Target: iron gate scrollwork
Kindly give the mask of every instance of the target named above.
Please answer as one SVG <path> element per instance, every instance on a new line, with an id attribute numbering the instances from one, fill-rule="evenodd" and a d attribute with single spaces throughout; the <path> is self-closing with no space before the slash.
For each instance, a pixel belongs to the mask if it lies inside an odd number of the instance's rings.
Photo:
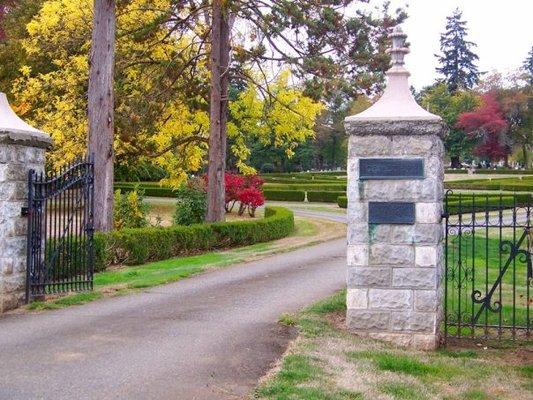
<path id="1" fill-rule="evenodd" d="M 445 338 L 529 338 L 531 331 L 531 316 L 530 311 L 533 300 L 530 291 L 533 279 L 532 253 L 533 243 L 533 233 L 531 224 L 532 198 L 531 194 L 496 195 L 484 194 L 458 194 L 448 191 L 445 198 L 445 233 L 444 324 Z"/>
<path id="2" fill-rule="evenodd" d="M 93 239 L 94 191 L 94 165 L 91 157 L 78 160 L 54 173 L 37 173 L 33 170 L 29 172 L 28 183 L 28 229 L 26 302 L 35 299 L 42 299 L 45 295 L 89 290 L 93 289 L 94 257 Z"/>

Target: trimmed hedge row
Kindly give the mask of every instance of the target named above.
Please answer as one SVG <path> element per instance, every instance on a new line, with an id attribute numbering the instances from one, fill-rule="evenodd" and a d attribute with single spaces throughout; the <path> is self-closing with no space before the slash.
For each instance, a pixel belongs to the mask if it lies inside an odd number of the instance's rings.
<path id="1" fill-rule="evenodd" d="M 447 212 L 450 214 L 456 214 L 460 211 L 463 213 L 467 213 L 484 211 L 488 208 L 490 210 L 495 210 L 513 208 L 515 205 L 520 206 L 533 204 L 533 195 L 529 194 L 519 194 L 512 196 L 502 196 L 500 201 L 500 196 L 489 196 L 480 194 L 474 196 L 466 194 L 459 197 L 459 195 L 453 195 L 449 196 L 447 206 Z M 337 202 L 340 208 L 347 208 L 347 196 L 339 196 Z M 444 208 L 446 208 L 446 203 L 444 203 Z"/>
<path id="2" fill-rule="evenodd" d="M 122 193 L 128 192 L 138 188 L 144 191 L 144 196 L 159 197 L 176 197 L 176 192 L 172 188 L 166 187 L 156 186 L 152 183 L 147 184 L 147 183 L 138 184 L 116 183 L 114 186 L 114 190 L 120 189 Z"/>
<path id="3" fill-rule="evenodd" d="M 513 175 L 533 175 L 533 170 L 522 170 L 500 169 L 494 169 L 496 170 L 488 169 L 479 169 L 474 171 L 474 174 L 480 174 L 478 175 L 487 174 Z M 465 169 L 446 169 L 445 172 L 447 174 L 466 174 L 469 172 Z"/>
<path id="4" fill-rule="evenodd" d="M 237 221 L 206 224 L 198 224 L 189 226 L 155 227 L 127 229 L 105 233 L 96 233 L 94 238 L 95 260 L 95 271 L 102 271 L 114 264 L 137 265 L 184 255 L 224 248 L 248 245 L 279 239 L 288 236 L 294 229 L 294 215 L 290 210 L 280 207 L 265 207 L 265 218 L 252 221 Z"/>
<path id="5" fill-rule="evenodd" d="M 347 208 L 348 203 L 347 196 L 342 195 L 344 196 L 339 196 L 337 199 L 338 206 L 341 208 Z"/>
<path id="6" fill-rule="evenodd" d="M 305 191 L 285 190 L 262 190 L 266 200 L 277 201 L 288 201 L 303 202 L 305 199 Z"/>
<path id="7" fill-rule="evenodd" d="M 303 179 L 283 178 L 279 178 L 273 177 L 267 178 L 263 178 L 267 184 L 323 184 L 327 185 L 336 184 L 346 184 L 347 180 L 347 177 L 336 179 Z"/>
<path id="8" fill-rule="evenodd" d="M 345 191 L 307 191 L 307 198 L 309 202 L 319 202 L 332 203 L 336 203 L 339 196 L 345 195 Z"/>
<path id="9" fill-rule="evenodd" d="M 297 184 L 282 184 L 266 183 L 263 187 L 264 190 L 289 190 L 312 191 L 346 191 L 347 183 L 339 184 Z"/>
<path id="10" fill-rule="evenodd" d="M 488 190 L 518 191 L 533 191 L 533 177 L 526 177 L 522 179 L 512 178 L 494 179 L 490 180 L 484 179 L 473 179 L 449 182 L 445 182 L 445 187 L 451 189 L 465 189 Z"/>

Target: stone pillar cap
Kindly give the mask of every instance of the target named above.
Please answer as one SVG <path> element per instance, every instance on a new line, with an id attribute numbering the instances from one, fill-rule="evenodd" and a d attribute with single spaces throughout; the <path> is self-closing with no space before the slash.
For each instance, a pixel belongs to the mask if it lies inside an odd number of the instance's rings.
<path id="1" fill-rule="evenodd" d="M 391 121 L 411 121 L 415 120 L 430 121 L 441 121 L 440 117 L 430 113 L 422 108 L 416 101 L 413 96 L 409 87 L 408 78 L 410 74 L 404 67 L 404 57 L 410 50 L 404 46 L 407 35 L 403 33 L 400 27 L 396 26 L 393 31 L 389 36 L 392 40 L 392 48 L 387 52 L 391 54 L 392 62 L 392 66 L 386 73 L 388 79 L 386 88 L 381 98 L 369 108 L 358 114 L 346 118 L 345 122 Z"/>
<path id="2" fill-rule="evenodd" d="M 0 92 L 0 143 L 12 143 L 44 148 L 50 147 L 53 143 L 52 138 L 47 134 L 31 126 L 18 117 L 10 106 L 5 93 Z"/>

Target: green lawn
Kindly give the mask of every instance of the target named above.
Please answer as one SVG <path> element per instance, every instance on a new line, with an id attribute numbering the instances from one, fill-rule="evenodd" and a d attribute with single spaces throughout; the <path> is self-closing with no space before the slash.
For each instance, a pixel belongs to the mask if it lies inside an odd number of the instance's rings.
<path id="1" fill-rule="evenodd" d="M 450 236 L 447 250 L 448 258 L 447 285 L 447 308 L 448 322 L 465 324 L 470 325 L 473 317 L 481 310 L 476 325 L 500 325 L 528 326 L 528 301 L 532 301 L 528 294 L 527 265 L 524 258 L 518 257 L 510 263 L 494 293 L 491 304 L 501 301 L 502 307 L 501 313 L 493 312 L 472 300 L 472 292 L 479 289 L 481 298 L 491 289 L 504 269 L 510 254 L 508 247 L 500 248 L 500 237 L 491 232 L 488 238 L 484 238 L 484 232 L 479 232 L 479 235 Z M 487 331 L 482 328 L 471 329 L 467 327 L 459 330 L 452 326 L 448 334 L 453 335 L 459 334 L 477 336 L 485 334 L 495 335 L 494 328 Z M 502 239 L 517 243 L 522 232 L 517 231 L 517 237 L 505 236 Z M 521 244 L 521 250 L 527 250 L 527 237 Z"/>
<path id="2" fill-rule="evenodd" d="M 533 395 L 533 368 L 531 364 L 531 343 L 527 343 L 522 347 L 492 348 L 488 347 L 460 348 L 446 348 L 431 352 L 425 352 L 399 348 L 392 345 L 355 336 L 344 330 L 342 317 L 345 312 L 345 292 L 343 291 L 297 314 L 281 316 L 280 323 L 298 326 L 300 334 L 278 366 L 256 389 L 254 397 L 259 399 L 286 400 L 343 400 L 347 399 L 442 400 L 522 400 L 531 399 Z"/>

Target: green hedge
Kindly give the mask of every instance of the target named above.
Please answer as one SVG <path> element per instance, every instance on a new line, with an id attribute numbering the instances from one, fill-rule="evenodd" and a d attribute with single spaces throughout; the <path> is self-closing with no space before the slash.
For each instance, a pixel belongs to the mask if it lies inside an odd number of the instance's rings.
<path id="1" fill-rule="evenodd" d="M 336 203 L 339 196 L 345 195 L 345 191 L 307 191 L 307 198 L 309 202 L 317 202 Z"/>
<path id="2" fill-rule="evenodd" d="M 95 271 L 102 271 L 113 264 L 137 265 L 149 262 L 167 259 L 174 257 L 217 249 L 247 245 L 274 240 L 288 236 L 294 229 L 294 216 L 291 211 L 281 207 L 265 207 L 265 218 L 251 221 L 237 221 L 206 224 L 200 224 L 188 226 L 155 227 L 128 229 L 106 233 L 96 233 L 94 238 L 95 258 Z"/>
<path id="3" fill-rule="evenodd" d="M 501 209 L 507 209 L 512 208 L 515 206 L 533 205 L 533 195 L 531 194 L 499 195 L 467 194 L 463 194 L 460 196 L 457 194 L 448 195 L 447 208 L 447 213 L 452 214 L 463 213 L 480 212 L 488 210 L 493 211 Z"/>
<path id="4" fill-rule="evenodd" d="M 266 183 L 263 187 L 264 190 L 289 190 L 312 191 L 346 191 L 346 183 L 336 184 L 311 184 L 307 183 L 301 184 L 296 183 L 294 184 L 282 184 Z"/>
<path id="5" fill-rule="evenodd" d="M 339 196 L 337 200 L 338 206 L 341 208 L 347 208 L 348 203 L 347 196 Z"/>
<path id="6" fill-rule="evenodd" d="M 479 175 L 487 174 L 516 175 L 533 175 L 533 170 L 522 170 L 500 169 L 478 169 L 474 171 L 474 174 Z M 446 169 L 445 172 L 447 174 L 466 174 L 469 172 L 465 169 Z"/>
<path id="7" fill-rule="evenodd" d="M 266 200 L 277 201 L 288 201 L 303 202 L 305 199 L 305 191 L 285 190 L 264 190 L 263 192 Z"/>
<path id="8" fill-rule="evenodd" d="M 483 190 L 492 190 L 515 191 L 533 191 L 533 177 L 528 176 L 521 179 L 516 178 L 488 179 L 472 179 L 448 182 L 445 182 L 445 187 L 451 189 L 460 189 Z"/>
<path id="9" fill-rule="evenodd" d="M 176 197 L 176 192 L 172 188 L 166 187 L 162 187 L 151 182 L 136 184 L 123 183 L 119 183 L 114 185 L 114 190 L 120 189 L 122 193 L 125 193 L 134 190 L 136 187 L 144 191 L 144 196 L 159 197 Z"/>
<path id="10" fill-rule="evenodd" d="M 317 184 L 333 185 L 338 184 L 346 184 L 348 178 L 325 180 L 327 179 L 296 179 L 284 177 L 279 178 L 275 177 L 265 178 L 263 178 L 267 184 L 304 184 L 308 185 Z"/>
<path id="11" fill-rule="evenodd" d="M 477 194 L 464 194 L 460 196 L 457 194 L 448 195 L 447 208 L 447 212 L 450 214 L 456 214 L 460 211 L 463 213 L 469 213 L 473 211 L 475 206 L 475 212 L 484 211 L 487 209 L 493 210 L 513 208 L 515 205 L 520 206 L 533 204 L 533 195 L 529 194 L 519 194 L 512 196 L 502 196 L 500 201 L 500 196 Z M 339 196 L 337 202 L 340 208 L 347 208 L 347 196 Z M 446 208 L 446 202 L 443 207 Z"/>

